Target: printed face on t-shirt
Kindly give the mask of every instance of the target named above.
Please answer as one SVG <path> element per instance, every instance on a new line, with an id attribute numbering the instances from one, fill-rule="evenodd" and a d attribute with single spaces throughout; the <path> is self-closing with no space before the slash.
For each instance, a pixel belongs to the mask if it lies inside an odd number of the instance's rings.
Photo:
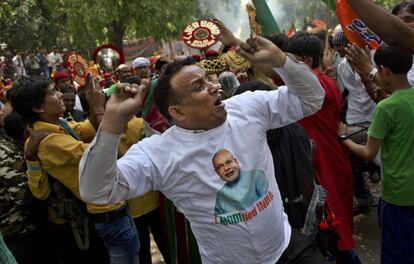
<path id="1" fill-rule="evenodd" d="M 220 150 L 213 156 L 212 160 L 213 166 L 216 172 L 220 178 L 224 181 L 228 182 L 232 182 L 236 180 L 239 176 L 239 169 L 240 167 L 238 162 L 229 150 L 223 149 L 224 150 Z"/>

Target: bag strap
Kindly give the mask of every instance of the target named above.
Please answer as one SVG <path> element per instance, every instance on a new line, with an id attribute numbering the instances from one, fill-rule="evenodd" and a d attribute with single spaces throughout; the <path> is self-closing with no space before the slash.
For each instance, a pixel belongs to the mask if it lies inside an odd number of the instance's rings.
<path id="1" fill-rule="evenodd" d="M 73 137 L 74 139 L 79 140 L 80 140 L 80 138 L 75 132 L 69 125 L 67 121 L 65 119 L 61 118 L 60 117 L 59 122 L 60 126 L 64 129 L 65 133 Z"/>

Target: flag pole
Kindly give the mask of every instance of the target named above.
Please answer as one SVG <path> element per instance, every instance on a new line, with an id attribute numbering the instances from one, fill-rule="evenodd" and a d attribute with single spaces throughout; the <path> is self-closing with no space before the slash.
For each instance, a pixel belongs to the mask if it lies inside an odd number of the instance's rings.
<path id="1" fill-rule="evenodd" d="M 327 0 L 327 17 L 326 21 L 327 27 L 325 39 L 325 48 L 326 50 L 329 46 L 329 34 L 330 24 L 329 20 L 330 14 L 330 1 L 332 0 Z"/>

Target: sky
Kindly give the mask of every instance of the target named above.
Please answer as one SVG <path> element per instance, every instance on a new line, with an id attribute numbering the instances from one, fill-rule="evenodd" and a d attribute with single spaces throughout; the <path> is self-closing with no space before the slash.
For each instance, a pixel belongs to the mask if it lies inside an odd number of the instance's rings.
<path id="1" fill-rule="evenodd" d="M 229 27 L 229 28 L 235 35 L 243 40 L 247 39 L 250 33 L 249 31 L 248 18 L 246 8 L 246 4 L 250 2 L 250 0 L 230 0 L 226 1 L 210 1 L 206 4 L 205 4 L 208 8 L 208 10 Z M 282 6 L 274 0 L 266 0 L 270 9 L 279 25 L 282 20 L 286 19 Z"/>

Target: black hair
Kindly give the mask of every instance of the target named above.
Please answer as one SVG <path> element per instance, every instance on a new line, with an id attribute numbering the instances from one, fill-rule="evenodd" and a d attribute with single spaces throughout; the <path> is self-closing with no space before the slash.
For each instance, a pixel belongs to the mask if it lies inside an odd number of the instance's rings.
<path id="1" fill-rule="evenodd" d="M 317 68 L 320 64 L 320 59 L 322 51 L 321 44 L 320 40 L 316 37 L 311 35 L 307 32 L 301 31 L 293 35 L 289 40 L 285 51 L 301 56 L 308 56 L 313 58 L 312 68 Z"/>
<path id="2" fill-rule="evenodd" d="M 186 59 L 178 61 L 173 62 L 168 64 L 163 74 L 159 78 L 153 93 L 154 101 L 159 111 L 167 120 L 171 121 L 171 117 L 168 111 L 169 106 L 173 105 L 178 103 L 178 98 L 174 93 L 171 85 L 171 81 L 172 77 L 180 71 L 183 67 L 194 64 L 194 59 L 191 57 L 187 57 Z"/>
<path id="3" fill-rule="evenodd" d="M 63 94 L 68 93 L 72 93 L 76 94 L 77 93 L 75 88 L 74 87 L 69 85 L 66 85 L 60 89 L 60 92 Z"/>
<path id="4" fill-rule="evenodd" d="M 233 47 L 230 45 L 226 45 L 222 48 L 221 52 L 222 54 L 227 53 L 230 49 L 231 48 Z"/>
<path id="5" fill-rule="evenodd" d="M 141 83 L 141 78 L 137 76 L 130 76 L 126 78 L 123 82 L 123 83 L 127 83 L 140 85 Z"/>
<path id="6" fill-rule="evenodd" d="M 242 84 L 238 87 L 234 94 L 234 95 L 238 95 L 248 91 L 253 91 L 251 92 L 258 91 L 269 91 L 273 90 L 269 86 L 262 82 L 260 81 L 254 80 Z"/>
<path id="7" fill-rule="evenodd" d="M 156 70 L 160 71 L 162 67 L 162 66 L 168 63 L 168 61 L 164 60 L 160 58 L 160 59 L 157 60 L 154 65 L 155 70 Z"/>
<path id="8" fill-rule="evenodd" d="M 382 44 L 376 51 L 374 56 L 374 60 L 377 65 L 386 67 L 390 69 L 393 74 L 407 74 L 410 70 L 412 66 L 413 62 L 413 55 L 406 51 L 396 47 L 390 46 L 386 44 Z"/>
<path id="9" fill-rule="evenodd" d="M 30 121 L 23 117 L 15 111 L 12 111 L 11 113 L 7 115 L 4 119 L 4 129 L 9 137 L 15 140 L 20 142 L 24 141 L 24 133 L 26 128 L 30 123 Z"/>
<path id="10" fill-rule="evenodd" d="M 33 111 L 34 108 L 39 108 L 43 105 L 47 90 L 48 86 L 53 82 L 49 78 L 42 76 L 31 76 L 29 77 L 23 77 L 16 82 L 8 93 L 10 93 L 10 101 L 13 107 L 20 115 L 29 120 L 33 122 L 39 120 L 39 114 Z"/>
<path id="11" fill-rule="evenodd" d="M 79 87 L 79 92 L 78 94 L 82 108 L 84 112 L 86 117 L 90 110 L 89 108 L 89 104 L 86 98 L 86 90 L 85 86 L 81 86 L 83 87 Z"/>
<path id="12" fill-rule="evenodd" d="M 287 35 L 284 33 L 276 33 L 265 37 L 266 38 L 272 42 L 274 44 L 280 49 L 284 52 L 289 39 Z"/>
<path id="13" fill-rule="evenodd" d="M 392 9 L 391 13 L 396 16 L 405 9 L 406 9 L 412 14 L 414 14 L 414 1 L 407 2 L 405 1 L 398 4 Z"/>

